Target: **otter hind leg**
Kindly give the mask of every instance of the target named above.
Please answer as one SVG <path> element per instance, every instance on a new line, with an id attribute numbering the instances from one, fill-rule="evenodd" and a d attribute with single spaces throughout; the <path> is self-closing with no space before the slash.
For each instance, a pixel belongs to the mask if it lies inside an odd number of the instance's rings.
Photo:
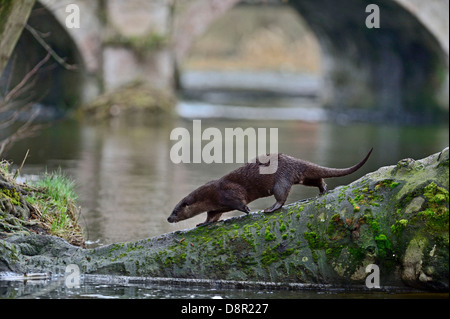
<path id="1" fill-rule="evenodd" d="M 318 187 L 319 189 L 319 194 L 322 195 L 327 192 L 326 184 L 323 178 L 320 178 L 316 179 L 306 179 L 303 181 L 303 185 L 307 186 Z"/>
<path id="2" fill-rule="evenodd" d="M 284 204 L 289 194 L 291 186 L 290 184 L 284 184 L 280 185 L 276 185 L 273 190 L 273 193 L 276 200 L 276 203 L 270 207 L 265 209 L 264 212 L 267 213 L 271 213 L 281 208 Z"/>

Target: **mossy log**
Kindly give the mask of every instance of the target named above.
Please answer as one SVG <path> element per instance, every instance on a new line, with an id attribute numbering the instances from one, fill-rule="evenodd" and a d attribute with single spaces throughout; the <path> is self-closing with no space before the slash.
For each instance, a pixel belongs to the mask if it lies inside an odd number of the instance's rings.
<path id="1" fill-rule="evenodd" d="M 273 214 L 255 213 L 227 219 L 212 225 L 172 233 L 135 242 L 114 244 L 94 249 L 81 249 L 49 236 L 31 236 L 13 237 L 0 242 L 0 270 L 25 271 L 64 271 L 65 264 L 76 263 L 83 273 L 128 275 L 135 276 L 271 282 L 284 283 L 330 284 L 336 286 L 364 286 L 367 275 L 366 268 L 370 263 L 379 266 L 380 286 L 410 286 L 423 289 L 448 290 L 449 230 L 449 150 L 447 149 L 421 160 L 404 159 L 393 166 L 383 167 L 346 186 L 336 188 L 321 196 L 292 204 Z"/>

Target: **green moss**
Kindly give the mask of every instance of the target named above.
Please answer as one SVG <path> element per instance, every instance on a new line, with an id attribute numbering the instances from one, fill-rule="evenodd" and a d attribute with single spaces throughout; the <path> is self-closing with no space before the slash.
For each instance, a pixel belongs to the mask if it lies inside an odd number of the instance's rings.
<path id="1" fill-rule="evenodd" d="M 266 266 L 267 266 L 274 262 L 278 260 L 278 255 L 276 252 L 276 251 L 269 247 L 267 247 L 266 250 L 264 250 L 261 256 L 261 263 Z"/>
<path id="2" fill-rule="evenodd" d="M 320 238 L 318 234 L 313 231 L 311 232 L 305 232 L 304 235 L 305 240 L 308 242 L 308 246 L 312 249 L 321 249 L 326 248 L 328 247 L 328 243 L 320 240 Z"/>
<path id="3" fill-rule="evenodd" d="M 397 187 L 400 183 L 395 181 L 396 180 L 391 179 L 387 179 L 377 183 L 376 187 L 375 185 L 375 190 L 379 190 L 378 189 L 383 187 L 386 188 L 390 188 L 391 190 Z M 399 165 L 398 163 L 397 165 Z"/>
<path id="4" fill-rule="evenodd" d="M 263 252 L 261 256 L 261 263 L 265 266 L 267 266 L 273 263 L 278 261 L 283 260 L 288 257 L 294 253 L 294 249 L 292 248 L 282 249 L 280 244 L 278 244 L 273 247 L 267 247 Z"/>
<path id="5" fill-rule="evenodd" d="M 375 191 L 379 189 L 379 184 L 378 183 L 374 190 L 370 190 L 369 186 L 365 186 L 355 189 L 351 192 L 355 195 L 354 199 L 349 199 L 350 203 L 354 206 L 354 212 L 358 212 L 360 210 L 360 206 L 374 206 L 379 207 L 381 202 L 385 199 Z M 381 183 L 385 186 L 386 184 Z"/>
<path id="6" fill-rule="evenodd" d="M 110 249 L 109 252 L 110 253 L 111 253 L 122 248 L 123 246 L 123 244 L 112 244 Z"/>
<path id="7" fill-rule="evenodd" d="M 186 259 L 186 253 L 182 253 L 180 254 L 179 254 L 173 257 L 173 261 L 177 266 L 181 266 L 185 263 Z"/>
<path id="8" fill-rule="evenodd" d="M 337 245 L 339 246 L 331 247 L 327 248 L 325 252 L 328 260 L 335 259 L 337 259 L 340 255 L 343 248 L 343 245 Z"/>
<path id="9" fill-rule="evenodd" d="M 347 197 L 347 200 L 351 203 L 353 207 L 353 211 L 355 212 L 359 212 L 360 211 L 360 207 L 357 204 L 353 198 L 349 197 Z"/>
<path id="10" fill-rule="evenodd" d="M 351 246 L 347 248 L 352 258 L 352 263 L 353 267 L 351 268 L 355 269 L 356 267 L 357 266 L 361 264 L 366 255 L 366 250 L 360 247 L 353 247 Z"/>
<path id="11" fill-rule="evenodd" d="M 448 208 L 445 212 L 441 213 L 437 212 L 434 210 L 430 208 L 427 209 L 418 213 L 417 216 L 426 222 L 426 227 L 428 231 L 432 231 L 434 233 L 448 230 L 449 226 L 449 215 Z"/>
<path id="12" fill-rule="evenodd" d="M 447 159 L 445 160 L 440 162 L 438 166 L 438 168 L 441 167 L 447 167 L 448 169 L 449 165 L 449 159 Z"/>
<path id="13" fill-rule="evenodd" d="M 371 216 L 365 215 L 362 219 L 364 223 L 367 223 L 371 228 L 373 232 L 373 233 L 378 234 L 380 231 L 380 226 L 378 221 Z"/>
<path id="14" fill-rule="evenodd" d="M 346 192 L 349 187 L 348 184 L 347 186 L 343 186 L 338 196 L 338 202 L 341 203 L 346 197 Z"/>
<path id="15" fill-rule="evenodd" d="M 173 261 L 173 257 L 167 257 L 164 261 L 164 265 L 168 267 L 172 265 Z"/>
<path id="16" fill-rule="evenodd" d="M 378 256 L 383 258 L 387 256 L 389 251 L 392 250 L 392 245 L 391 243 L 385 234 L 380 234 L 374 237 L 378 250 Z"/>
<path id="17" fill-rule="evenodd" d="M 392 182 L 389 187 L 392 189 L 393 189 L 399 185 L 399 183 L 397 182 Z"/>
<path id="18" fill-rule="evenodd" d="M 433 181 L 423 189 L 424 193 L 423 194 L 427 201 L 427 203 L 423 211 L 418 212 L 416 218 L 424 222 L 427 231 L 434 233 L 448 232 L 449 224 L 449 210 L 448 206 L 449 202 L 449 192 L 445 188 L 437 186 Z"/>
<path id="19" fill-rule="evenodd" d="M 445 189 L 436 185 L 434 182 L 433 182 L 424 188 L 424 196 L 430 203 L 434 203 L 438 205 L 448 204 L 449 202 L 449 192 Z"/>
<path id="20" fill-rule="evenodd" d="M 0 189 L 0 196 L 1 196 L 9 200 L 13 205 L 19 206 L 23 205 L 21 203 L 20 195 L 15 189 L 11 189 L 3 188 L 4 189 Z"/>
<path id="21" fill-rule="evenodd" d="M 276 239 L 276 238 L 275 234 L 271 233 L 270 231 L 270 227 L 266 227 L 265 232 L 265 240 L 268 241 L 272 241 Z"/>
<path id="22" fill-rule="evenodd" d="M 391 226 L 391 230 L 393 234 L 400 235 L 402 231 L 406 228 L 408 224 L 408 220 L 406 219 L 401 219 L 397 221 L 396 221 L 394 225 Z"/>

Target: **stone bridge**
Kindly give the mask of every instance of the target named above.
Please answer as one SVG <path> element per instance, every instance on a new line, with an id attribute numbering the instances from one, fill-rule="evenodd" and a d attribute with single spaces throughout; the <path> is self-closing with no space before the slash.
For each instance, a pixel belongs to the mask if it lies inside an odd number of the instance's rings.
<path id="1" fill-rule="evenodd" d="M 69 71 L 69 80 L 54 80 L 72 87 L 78 83 L 78 93 L 83 103 L 103 92 L 112 90 L 137 81 L 143 81 L 157 88 L 176 89 L 177 67 L 188 53 L 193 42 L 219 17 L 240 2 L 250 5 L 290 5 L 304 18 L 316 35 L 322 49 L 323 87 L 319 93 L 322 103 L 331 108 L 381 108 L 387 111 L 405 108 L 440 107 L 448 110 L 449 38 L 449 0 L 244 0 L 38 0 L 28 24 L 40 33 L 55 50 L 69 62 L 78 65 L 77 71 Z M 368 4 L 376 4 L 379 9 L 379 27 L 367 28 L 366 20 L 372 11 L 365 12 Z M 19 42 L 18 47 L 29 52 L 36 52 L 28 44 Z M 76 24 L 77 9 L 79 9 L 79 29 Z"/>

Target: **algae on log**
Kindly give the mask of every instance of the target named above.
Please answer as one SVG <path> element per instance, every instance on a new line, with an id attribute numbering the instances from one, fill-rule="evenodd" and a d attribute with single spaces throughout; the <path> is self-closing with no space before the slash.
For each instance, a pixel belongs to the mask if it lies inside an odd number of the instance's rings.
<path id="1" fill-rule="evenodd" d="M 13 1 L 9 0 L 0 0 L 0 76 L 7 63 L 28 18 L 35 1 L 36 0 L 17 0 Z"/>
<path id="2" fill-rule="evenodd" d="M 243 281 L 268 281 L 280 283 L 324 283 L 339 286 L 364 285 L 367 275 L 366 268 L 370 263 L 379 266 L 381 286 L 410 286 L 423 289 L 448 290 L 449 228 L 449 151 L 447 147 L 441 152 L 420 160 L 404 159 L 394 166 L 383 167 L 346 186 L 336 188 L 322 196 L 285 206 L 281 211 L 271 214 L 256 213 L 228 219 L 209 226 L 176 232 L 149 239 L 126 243 L 114 244 L 94 249 L 81 249 L 49 236 L 17 236 L 0 242 L 0 270 L 21 271 L 64 271 L 65 264 L 76 263 L 84 273 L 111 274 L 136 276 L 234 280 Z"/>

